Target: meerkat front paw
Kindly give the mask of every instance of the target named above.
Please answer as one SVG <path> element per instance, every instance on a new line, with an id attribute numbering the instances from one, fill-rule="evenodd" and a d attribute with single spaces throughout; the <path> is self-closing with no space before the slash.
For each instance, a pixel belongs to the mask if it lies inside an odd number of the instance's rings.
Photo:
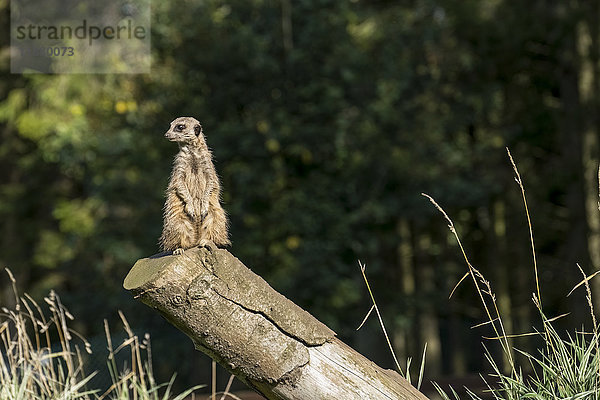
<path id="1" fill-rule="evenodd" d="M 203 247 L 207 248 L 210 252 L 212 252 L 217 248 L 216 244 L 212 241 L 207 239 L 202 239 L 199 244 L 198 247 L 202 248 Z"/>
<path id="2" fill-rule="evenodd" d="M 192 203 L 191 202 L 187 202 L 189 203 L 186 203 L 184 209 L 186 213 L 187 214 L 193 219 L 197 218 L 196 217 L 196 215 L 194 207 Z"/>
<path id="3" fill-rule="evenodd" d="M 182 248 L 178 248 L 176 249 L 171 253 L 174 255 L 180 255 L 184 253 L 184 249 Z"/>
<path id="4" fill-rule="evenodd" d="M 201 221 L 205 221 L 204 220 L 208 213 L 208 202 L 204 202 L 201 204 L 200 211 L 200 215 Z"/>

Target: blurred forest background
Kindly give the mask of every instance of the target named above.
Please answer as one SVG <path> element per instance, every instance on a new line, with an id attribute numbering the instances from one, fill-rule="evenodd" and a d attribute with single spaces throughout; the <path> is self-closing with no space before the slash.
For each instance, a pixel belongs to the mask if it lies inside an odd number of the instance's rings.
<path id="1" fill-rule="evenodd" d="M 571 312 L 561 323 L 570 330 L 588 323 L 583 293 L 565 296 L 580 279 L 576 261 L 590 274 L 600 265 L 600 217 L 598 211 L 598 144 L 600 124 L 600 1 L 433 0 L 389 1 L 277 0 L 180 0 L 152 3 L 152 73 L 139 75 L 11 75 L 9 69 L 9 1 L 0 1 L 0 132 L 0 265 L 12 268 L 20 287 L 38 300 L 54 288 L 76 317 L 75 329 L 102 346 L 104 317 L 117 329 L 117 310 L 121 308 L 138 334 L 152 334 L 157 373 L 165 379 L 176 370 L 179 384 L 209 383 L 207 356 L 190 352 L 193 343 L 122 289 L 122 280 L 136 259 L 157 253 L 164 192 L 177 146 L 162 138 L 172 118 L 193 115 L 201 121 L 224 187 L 223 200 L 231 221 L 232 252 L 271 285 L 333 328 L 343 340 L 384 367 L 394 368 L 376 319 L 355 331 L 370 306 L 357 261 L 367 264 L 367 272 L 399 358 L 419 357 L 427 341 L 426 379 L 467 375 L 487 370 L 480 338 L 490 332 L 473 326 L 486 320 L 474 289 L 467 283 L 448 301 L 448 294 L 467 269 L 444 220 L 420 192 L 431 194 L 452 216 L 473 263 L 491 282 L 511 333 L 531 332 L 539 319 L 531 300 L 535 287 L 527 223 L 519 190 L 504 147 L 509 146 L 525 183 L 535 235 L 544 307 L 549 316 Z M 11 303 L 8 278 L 2 275 L 2 305 Z M 535 353 L 533 340 L 523 337 L 518 345 Z"/>

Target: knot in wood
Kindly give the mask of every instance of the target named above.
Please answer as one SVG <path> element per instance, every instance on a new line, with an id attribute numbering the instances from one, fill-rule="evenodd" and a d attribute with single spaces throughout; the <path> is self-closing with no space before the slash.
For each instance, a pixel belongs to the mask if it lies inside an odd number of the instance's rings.
<path id="1" fill-rule="evenodd" d="M 204 299 L 208 297 L 208 292 L 212 286 L 212 280 L 208 277 L 203 275 L 199 275 L 193 280 L 188 289 L 187 292 L 188 297 L 192 300 L 199 300 Z"/>
<path id="2" fill-rule="evenodd" d="M 208 270 L 212 272 L 213 271 L 213 267 L 217 261 L 217 259 L 216 255 L 214 251 L 210 251 L 204 248 L 200 250 L 200 260 L 203 266 Z"/>
<path id="3" fill-rule="evenodd" d="M 176 307 L 180 307 L 184 305 L 185 303 L 185 298 L 181 295 L 178 294 L 173 296 L 170 299 L 172 304 Z"/>

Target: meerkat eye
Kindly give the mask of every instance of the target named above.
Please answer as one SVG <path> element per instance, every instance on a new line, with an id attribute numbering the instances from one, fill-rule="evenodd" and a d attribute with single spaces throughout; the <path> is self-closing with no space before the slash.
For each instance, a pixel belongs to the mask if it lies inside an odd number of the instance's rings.
<path id="1" fill-rule="evenodd" d="M 185 129 L 185 125 L 181 124 L 177 124 L 179 125 L 176 125 L 175 129 L 176 131 L 180 131 L 180 132 L 184 130 Z"/>

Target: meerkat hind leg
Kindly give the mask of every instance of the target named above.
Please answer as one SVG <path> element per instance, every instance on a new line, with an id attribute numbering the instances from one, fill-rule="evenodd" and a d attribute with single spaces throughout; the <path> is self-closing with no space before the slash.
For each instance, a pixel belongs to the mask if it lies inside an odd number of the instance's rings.
<path id="1" fill-rule="evenodd" d="M 216 244 L 212 241 L 208 239 L 202 239 L 199 244 L 198 247 L 202 248 L 203 247 L 207 248 L 210 252 L 212 252 L 217 248 Z"/>

